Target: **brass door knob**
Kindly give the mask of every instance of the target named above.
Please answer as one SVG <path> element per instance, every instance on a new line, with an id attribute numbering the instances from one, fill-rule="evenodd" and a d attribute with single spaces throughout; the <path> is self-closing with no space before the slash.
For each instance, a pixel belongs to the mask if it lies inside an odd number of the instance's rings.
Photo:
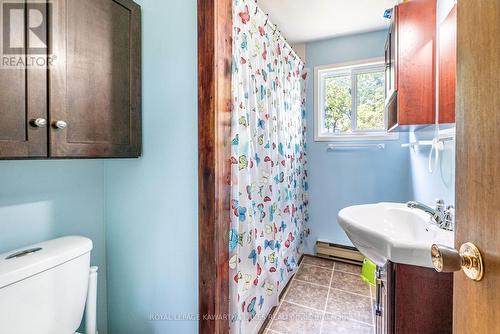
<path id="1" fill-rule="evenodd" d="M 447 246 L 434 244 L 431 248 L 432 263 L 436 271 L 441 272 L 453 272 L 463 270 L 467 277 L 475 281 L 479 281 L 483 278 L 484 272 L 484 263 L 479 249 L 473 243 L 466 243 L 461 246 L 459 251 L 453 248 Z"/>

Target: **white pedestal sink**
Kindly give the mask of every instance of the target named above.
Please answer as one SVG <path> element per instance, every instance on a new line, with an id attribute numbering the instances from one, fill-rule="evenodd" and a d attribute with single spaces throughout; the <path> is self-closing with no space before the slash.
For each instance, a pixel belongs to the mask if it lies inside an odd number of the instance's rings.
<path id="1" fill-rule="evenodd" d="M 378 203 L 380 204 L 359 205 L 346 208 L 340 211 L 338 217 L 338 222 L 354 245 L 361 253 L 379 266 L 385 265 L 387 261 L 411 265 L 433 268 L 431 260 L 431 247 L 433 243 L 454 247 L 454 232 L 444 230 L 431 223 L 430 216 L 420 210 L 407 208 L 406 204 L 396 203 Z"/>

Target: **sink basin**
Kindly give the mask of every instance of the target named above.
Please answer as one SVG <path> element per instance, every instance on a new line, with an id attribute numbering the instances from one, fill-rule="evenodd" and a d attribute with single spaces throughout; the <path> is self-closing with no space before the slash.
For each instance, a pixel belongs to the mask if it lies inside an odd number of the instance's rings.
<path id="1" fill-rule="evenodd" d="M 377 204 L 359 205 L 346 208 L 340 211 L 338 217 L 338 222 L 354 245 L 363 255 L 379 266 L 385 265 L 388 261 L 405 264 L 432 268 L 431 255 L 431 246 L 435 243 L 454 247 L 454 232 L 443 230 L 432 223 L 429 215 L 419 210 L 407 208 L 406 204 L 396 203 L 379 203 Z"/>

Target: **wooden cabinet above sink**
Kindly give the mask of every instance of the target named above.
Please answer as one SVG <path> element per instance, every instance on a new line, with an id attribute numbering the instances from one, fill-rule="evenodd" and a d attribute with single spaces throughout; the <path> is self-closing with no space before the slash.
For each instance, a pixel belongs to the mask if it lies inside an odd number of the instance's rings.
<path id="1" fill-rule="evenodd" d="M 436 48 L 436 0 L 413 0 L 396 6 L 393 11 L 392 22 L 386 46 L 386 77 L 389 81 L 387 85 L 387 97 L 388 131 L 406 131 L 414 129 L 435 123 L 436 107 Z"/>

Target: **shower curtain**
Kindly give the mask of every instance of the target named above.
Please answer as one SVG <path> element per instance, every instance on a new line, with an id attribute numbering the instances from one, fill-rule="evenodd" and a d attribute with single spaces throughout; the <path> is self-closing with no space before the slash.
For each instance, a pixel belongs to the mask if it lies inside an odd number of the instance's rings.
<path id="1" fill-rule="evenodd" d="M 258 331 L 272 307 L 277 305 L 279 295 L 298 265 L 307 229 L 307 181 L 305 143 L 305 84 L 307 74 L 300 59 L 293 59 L 290 47 L 275 30 L 253 0 L 233 0 L 233 27 L 232 110 L 232 170 L 231 226 L 229 238 L 230 264 L 230 277 L 231 333 L 249 334 Z"/>

